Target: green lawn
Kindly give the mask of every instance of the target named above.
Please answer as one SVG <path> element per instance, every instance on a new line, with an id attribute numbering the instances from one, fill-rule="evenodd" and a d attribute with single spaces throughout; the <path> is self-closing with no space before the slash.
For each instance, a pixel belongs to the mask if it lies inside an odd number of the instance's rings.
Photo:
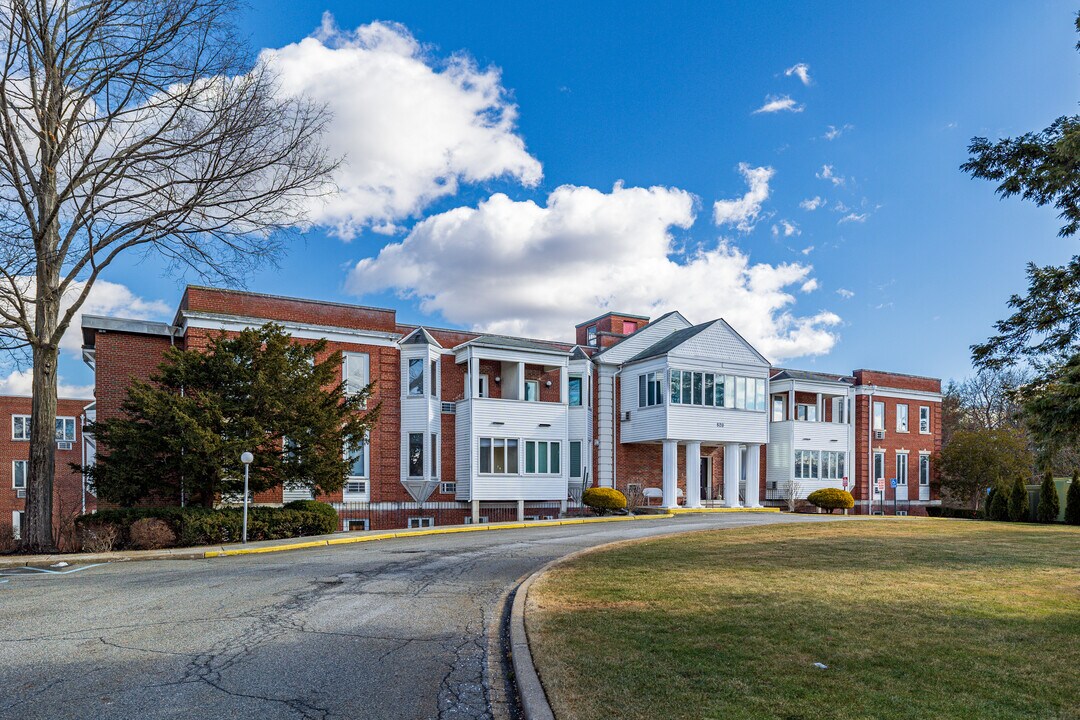
<path id="1" fill-rule="evenodd" d="M 563 720 L 750 718 L 1039 718 L 1060 720 L 1080 718 L 1080 528 L 951 520 L 899 519 L 764 527 L 701 533 L 646 541 L 586 555 L 544 576 L 532 589 L 527 620 L 533 655 L 557 717 Z"/>

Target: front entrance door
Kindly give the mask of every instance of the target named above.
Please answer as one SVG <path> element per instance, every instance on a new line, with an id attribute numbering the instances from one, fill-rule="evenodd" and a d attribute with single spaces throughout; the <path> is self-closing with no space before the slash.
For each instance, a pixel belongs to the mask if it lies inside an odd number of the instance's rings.
<path id="1" fill-rule="evenodd" d="M 709 457 L 700 457 L 700 500 L 705 501 L 712 500 L 711 494 L 712 490 L 712 459 Z"/>

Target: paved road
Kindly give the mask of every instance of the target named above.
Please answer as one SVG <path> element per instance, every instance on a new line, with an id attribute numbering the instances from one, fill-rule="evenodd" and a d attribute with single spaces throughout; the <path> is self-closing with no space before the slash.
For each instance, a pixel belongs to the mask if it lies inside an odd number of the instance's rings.
<path id="1" fill-rule="evenodd" d="M 271 555 L 195 561 L 164 561 L 101 566 L 62 576 L 10 577 L 0 587 L 0 718 L 394 718 L 508 718 L 517 713 L 506 684 L 499 634 L 505 597 L 519 579 L 550 560 L 575 550 L 615 540 L 690 530 L 827 519 L 821 516 L 744 515 L 683 516 L 677 519 L 437 536 Z"/>

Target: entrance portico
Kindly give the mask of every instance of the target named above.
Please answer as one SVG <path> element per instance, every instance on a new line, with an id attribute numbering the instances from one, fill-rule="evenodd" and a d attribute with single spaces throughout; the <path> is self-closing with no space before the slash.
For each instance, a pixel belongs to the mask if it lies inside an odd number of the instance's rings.
<path id="1" fill-rule="evenodd" d="M 733 508 L 745 507 L 752 508 L 761 507 L 759 496 L 761 443 L 725 443 L 723 465 L 723 506 Z M 702 508 L 702 464 L 711 467 L 711 463 L 702 463 L 708 456 L 702 454 L 702 441 L 663 440 L 662 473 L 662 506 L 666 508 L 679 508 L 678 454 L 680 446 L 685 448 L 685 508 Z M 745 479 L 745 489 L 740 493 L 740 479 Z"/>

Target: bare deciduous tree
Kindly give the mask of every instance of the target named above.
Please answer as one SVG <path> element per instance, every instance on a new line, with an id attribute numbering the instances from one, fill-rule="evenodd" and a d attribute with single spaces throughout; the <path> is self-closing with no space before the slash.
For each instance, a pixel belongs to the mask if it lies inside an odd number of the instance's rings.
<path id="1" fill-rule="evenodd" d="M 301 222 L 310 197 L 329 191 L 328 178 L 334 166 L 321 140 L 328 119 L 324 109 L 301 98 L 282 96 L 272 68 L 248 54 L 232 29 L 233 2 L 221 0 L 0 0 L 0 234 L 0 326 L 5 349 L 28 353 L 33 365 L 31 438 L 24 550 L 50 549 L 59 342 L 99 276 L 122 252 L 142 248 L 218 281 L 239 282 L 252 265 L 272 258 L 281 245 L 280 231 Z"/>
<path id="2" fill-rule="evenodd" d="M 796 479 L 792 479 L 786 485 L 784 493 L 784 499 L 787 505 L 789 512 L 794 512 L 801 497 L 802 493 L 802 483 Z"/>

